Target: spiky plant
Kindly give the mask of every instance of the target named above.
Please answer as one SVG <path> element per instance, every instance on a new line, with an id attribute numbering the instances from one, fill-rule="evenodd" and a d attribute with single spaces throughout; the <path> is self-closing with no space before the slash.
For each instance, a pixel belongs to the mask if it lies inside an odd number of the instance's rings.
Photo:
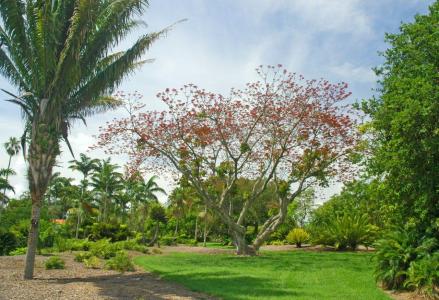
<path id="1" fill-rule="evenodd" d="M 145 0 L 0 0 L 0 74 L 7 78 L 19 92 L 19 96 L 6 92 L 13 98 L 8 100 L 19 105 L 23 112 L 25 128 L 21 141 L 24 155 L 27 148 L 29 187 L 32 199 L 32 216 L 29 235 L 24 277 L 28 280 L 32 278 L 42 200 L 48 184 L 56 158 L 60 152 L 60 143 L 63 139 L 71 150 L 68 140 L 68 130 L 75 119 L 85 120 L 86 117 L 115 108 L 120 102 L 109 96 L 115 87 L 128 75 L 148 61 L 140 59 L 153 42 L 169 29 L 140 36 L 134 44 L 126 51 L 111 53 L 115 46 L 135 28 L 143 23 L 133 19 L 142 13 L 149 3 Z"/>

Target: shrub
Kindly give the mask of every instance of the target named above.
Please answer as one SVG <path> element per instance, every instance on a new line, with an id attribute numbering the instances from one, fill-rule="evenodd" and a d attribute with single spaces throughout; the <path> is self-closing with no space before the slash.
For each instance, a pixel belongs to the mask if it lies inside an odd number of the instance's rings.
<path id="1" fill-rule="evenodd" d="M 160 249 L 156 248 L 154 248 L 150 251 L 152 251 L 152 254 L 162 254 L 163 253 Z"/>
<path id="2" fill-rule="evenodd" d="M 280 240 L 272 240 L 271 242 L 270 240 L 270 245 L 278 246 L 285 245 L 285 242 Z"/>
<path id="3" fill-rule="evenodd" d="M 355 250 L 362 243 L 370 244 L 372 233 L 370 232 L 371 226 L 370 226 L 366 215 L 358 216 L 360 215 L 352 215 L 346 212 L 341 215 L 335 215 L 325 223 L 314 226 L 311 227 L 312 239 L 315 244 L 332 245 L 338 250 L 344 250 L 348 248 Z"/>
<path id="4" fill-rule="evenodd" d="M 88 252 L 78 252 L 80 253 L 76 253 L 74 260 L 74 261 L 78 262 L 82 262 L 86 259 L 89 259 L 92 255 L 92 253 Z"/>
<path id="5" fill-rule="evenodd" d="M 429 254 L 418 260 L 412 261 L 410 264 L 410 266 L 405 274 L 407 278 L 403 285 L 406 287 L 415 289 L 433 298 L 438 299 L 439 295 L 437 288 L 439 285 L 439 251 L 433 254 Z"/>
<path id="6" fill-rule="evenodd" d="M 290 231 L 286 238 L 286 239 L 290 244 L 294 244 L 299 248 L 301 248 L 302 244 L 308 241 L 309 241 L 310 236 L 304 229 L 300 228 L 294 228 L 294 229 Z"/>
<path id="7" fill-rule="evenodd" d="M 113 242 L 121 241 L 126 240 L 130 237 L 132 237 L 132 234 L 128 228 L 128 226 L 124 224 L 120 224 L 98 223 L 97 222 L 87 228 L 89 232 L 89 238 L 94 241 L 105 239 L 109 239 Z"/>
<path id="8" fill-rule="evenodd" d="M 26 254 L 27 250 L 27 247 L 21 247 L 19 248 L 18 248 L 10 252 L 9 251 L 9 255 L 13 256 L 18 255 L 22 255 Z"/>
<path id="9" fill-rule="evenodd" d="M 132 250 L 144 253 L 144 254 L 148 254 L 149 253 L 149 249 L 146 246 L 142 245 L 136 245 Z"/>
<path id="10" fill-rule="evenodd" d="M 18 241 L 16 236 L 13 232 L 0 229 L 0 255 L 8 255 L 10 251 L 12 251 L 18 247 Z"/>
<path id="11" fill-rule="evenodd" d="M 386 289 L 400 289 L 404 287 L 404 284 L 407 278 L 407 272 L 412 261 L 416 260 L 417 254 L 417 245 L 419 244 L 417 235 L 412 231 L 396 229 L 391 232 L 387 233 L 384 237 L 375 243 L 376 250 L 376 254 L 374 258 L 376 264 L 375 267 L 375 274 L 377 281 L 380 281 Z"/>
<path id="12" fill-rule="evenodd" d="M 90 250 L 91 242 L 87 240 L 73 239 L 66 239 L 61 237 L 57 237 L 55 241 L 55 247 L 59 252 L 72 251 L 86 251 Z"/>
<path id="13" fill-rule="evenodd" d="M 105 265 L 107 269 L 114 270 L 116 270 L 120 272 L 130 271 L 134 271 L 135 269 L 131 259 L 129 257 L 125 251 L 120 251 L 118 252 L 117 252 L 116 256 L 108 260 Z"/>
<path id="14" fill-rule="evenodd" d="M 84 264 L 86 268 L 94 269 L 98 269 L 101 268 L 101 261 L 98 257 L 94 256 L 90 256 L 90 257 L 83 260 Z"/>
<path id="15" fill-rule="evenodd" d="M 104 239 L 96 242 L 92 243 L 90 247 L 90 251 L 93 255 L 103 259 L 108 259 L 115 256 L 117 251 L 119 246 L 121 245 L 110 243 L 109 239 Z"/>
<path id="16" fill-rule="evenodd" d="M 162 244 L 166 246 L 172 246 L 177 245 L 176 238 L 171 236 L 164 236 L 160 238 L 160 244 Z"/>
<path id="17" fill-rule="evenodd" d="M 63 261 L 59 256 L 51 256 L 45 263 L 46 270 L 47 269 L 64 269 L 65 265 L 64 259 Z"/>

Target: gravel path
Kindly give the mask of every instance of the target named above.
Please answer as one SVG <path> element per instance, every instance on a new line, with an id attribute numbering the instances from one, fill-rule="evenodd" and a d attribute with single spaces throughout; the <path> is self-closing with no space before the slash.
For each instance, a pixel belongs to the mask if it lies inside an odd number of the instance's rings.
<path id="1" fill-rule="evenodd" d="M 62 270 L 45 270 L 44 262 L 48 257 L 36 256 L 35 280 L 22 280 L 24 265 L 24 256 L 6 256 L 0 257 L 0 300 L 19 299 L 27 300 L 58 299 L 79 299 L 83 300 L 106 299 L 134 299 L 138 300 L 175 299 L 187 300 L 198 299 L 215 299 L 200 293 L 192 292 L 179 285 L 161 280 L 156 276 L 139 269 L 134 272 L 128 272 L 123 274 L 113 271 L 98 269 L 86 269 L 83 264 L 73 261 L 73 254 L 65 253 L 59 255 L 66 261 L 66 268 Z"/>

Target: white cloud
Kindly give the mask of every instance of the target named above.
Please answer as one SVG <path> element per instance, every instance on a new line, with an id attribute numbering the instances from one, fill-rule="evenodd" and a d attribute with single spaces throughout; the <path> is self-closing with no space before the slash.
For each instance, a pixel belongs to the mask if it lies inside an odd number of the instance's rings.
<path id="1" fill-rule="evenodd" d="M 297 25 L 297 20 L 300 20 L 302 25 L 306 26 L 307 31 L 316 32 L 348 33 L 364 37 L 373 34 L 372 21 L 370 17 L 364 9 L 364 1 L 358 0 L 274 0 L 270 1 L 262 0 L 245 0 L 245 7 L 249 9 L 256 18 L 259 21 L 271 14 L 276 13 L 288 12 L 292 18 L 291 22 Z"/>
<path id="2" fill-rule="evenodd" d="M 369 82 L 371 83 L 376 82 L 377 78 L 375 74 L 371 68 L 362 66 L 356 66 L 350 63 L 346 62 L 340 65 L 330 67 L 330 71 L 337 76 L 342 80 L 346 82 L 350 82 L 354 81 L 361 82 Z"/>

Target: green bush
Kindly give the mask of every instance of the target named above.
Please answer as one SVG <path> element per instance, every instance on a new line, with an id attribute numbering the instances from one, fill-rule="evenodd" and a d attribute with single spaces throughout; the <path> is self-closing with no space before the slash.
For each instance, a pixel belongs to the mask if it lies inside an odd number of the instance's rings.
<path id="1" fill-rule="evenodd" d="M 75 239 L 68 239 L 60 237 L 55 238 L 55 247 L 59 252 L 72 251 L 87 251 L 89 250 L 92 243 L 91 242 L 87 240 Z"/>
<path id="2" fill-rule="evenodd" d="M 400 229 L 396 229 L 387 234 L 375 244 L 376 249 L 375 262 L 375 273 L 376 279 L 382 283 L 385 288 L 390 289 L 400 289 L 405 288 L 414 289 L 424 293 L 429 296 L 438 297 L 437 290 L 439 283 L 439 242 L 434 238 L 425 239 L 417 233 L 409 229 L 405 230 Z"/>
<path id="3" fill-rule="evenodd" d="M 417 290 L 426 295 L 431 297 L 435 299 L 439 299 L 439 294 L 438 290 L 439 284 L 439 252 L 435 252 L 437 253 L 427 255 L 420 259 L 411 262 L 406 274 L 407 278 L 404 284 L 405 287 Z"/>
<path id="4" fill-rule="evenodd" d="M 160 238 L 160 244 L 167 246 L 173 246 L 177 245 L 176 238 L 172 236 L 164 236 Z"/>
<path id="5" fill-rule="evenodd" d="M 82 262 L 86 259 L 89 259 L 92 255 L 92 253 L 88 252 L 79 252 L 75 254 L 75 256 L 74 261 L 78 262 Z"/>
<path id="6" fill-rule="evenodd" d="M 163 253 L 160 249 L 156 248 L 154 248 L 151 250 L 152 254 L 162 254 Z"/>
<path id="7" fill-rule="evenodd" d="M 146 254 L 150 253 L 149 252 L 149 250 L 147 246 L 141 245 L 136 245 L 132 250 L 136 251 Z"/>
<path id="8" fill-rule="evenodd" d="M 276 246 L 280 246 L 285 245 L 285 242 L 281 240 L 273 240 L 268 243 L 271 245 Z"/>
<path id="9" fill-rule="evenodd" d="M 16 236 L 13 232 L 0 229 L 0 255 L 7 255 L 18 247 L 18 241 Z"/>
<path id="10" fill-rule="evenodd" d="M 129 257 L 125 251 L 118 251 L 116 255 L 112 258 L 107 261 L 105 265 L 106 268 L 112 270 L 116 270 L 120 272 L 130 271 L 134 271 L 135 269 L 131 259 Z"/>
<path id="11" fill-rule="evenodd" d="M 65 265 L 64 259 L 63 261 L 59 256 L 53 256 L 46 260 L 45 265 L 46 269 L 64 269 Z"/>
<path id="12" fill-rule="evenodd" d="M 10 252 L 9 251 L 9 255 L 14 256 L 18 255 L 22 255 L 26 254 L 27 250 L 27 247 L 20 247 L 16 249 Z"/>
<path id="13" fill-rule="evenodd" d="M 133 236 L 132 232 L 129 229 L 127 225 L 123 224 L 95 223 L 87 228 L 88 235 L 90 240 L 97 241 L 103 239 L 110 239 L 111 242 L 123 241 Z"/>
<path id="14" fill-rule="evenodd" d="M 101 261 L 98 257 L 94 256 L 90 256 L 90 257 L 83 260 L 85 267 L 91 269 L 97 269 L 101 268 Z"/>
<path id="15" fill-rule="evenodd" d="M 344 250 L 348 248 L 356 250 L 359 244 L 369 244 L 373 233 L 370 231 L 371 227 L 368 222 L 368 219 L 366 215 L 358 216 L 360 215 L 352 215 L 346 212 L 341 215 L 336 215 L 334 216 L 326 222 L 322 224 L 311 226 L 311 236 L 313 243 L 333 246 L 338 250 Z"/>
<path id="16" fill-rule="evenodd" d="M 294 229 L 290 231 L 286 238 L 287 242 L 291 244 L 295 244 L 299 249 L 302 245 L 302 244 L 308 242 L 310 238 L 310 236 L 304 229 L 300 228 L 294 228 Z"/>
<path id="17" fill-rule="evenodd" d="M 102 239 L 91 244 L 90 247 L 90 251 L 93 255 L 103 259 L 108 259 L 115 256 L 117 251 L 119 250 L 120 245 L 110 243 L 109 239 Z"/>

